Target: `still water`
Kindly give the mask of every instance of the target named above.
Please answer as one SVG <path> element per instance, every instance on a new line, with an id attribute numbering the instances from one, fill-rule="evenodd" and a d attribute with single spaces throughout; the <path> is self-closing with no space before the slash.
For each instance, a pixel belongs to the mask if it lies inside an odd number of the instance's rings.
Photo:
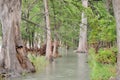
<path id="1" fill-rule="evenodd" d="M 50 64 L 44 69 L 39 73 L 30 74 L 24 77 L 13 79 L 10 80 L 89 80 L 89 69 L 88 67 L 86 54 L 79 54 L 73 53 L 73 50 L 69 50 L 67 55 L 65 52 L 65 50 L 60 50 L 63 52 L 61 52 L 63 56 L 63 57 L 57 59 L 52 63 Z"/>

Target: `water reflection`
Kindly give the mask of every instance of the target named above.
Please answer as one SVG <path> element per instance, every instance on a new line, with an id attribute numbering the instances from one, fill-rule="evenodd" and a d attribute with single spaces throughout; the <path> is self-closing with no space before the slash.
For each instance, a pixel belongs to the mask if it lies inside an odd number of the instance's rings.
<path id="1" fill-rule="evenodd" d="M 88 64 L 86 62 L 86 55 L 84 54 L 77 54 L 73 53 L 73 51 L 72 50 L 68 51 L 68 54 L 66 55 L 62 54 L 64 55 L 62 58 L 56 59 L 53 63 L 48 65 L 41 73 L 30 74 L 27 76 L 22 78 L 12 79 L 13 80 L 89 80 L 88 69 Z"/>
<path id="2" fill-rule="evenodd" d="M 80 80 L 89 80 L 89 74 L 88 76 L 89 72 L 88 74 L 89 70 L 88 65 L 87 61 L 88 63 L 87 58 L 87 54 L 81 53 L 82 54 L 78 54 L 78 76 L 82 76 L 78 78 L 80 78 Z M 84 75 L 83 76 L 83 74 L 84 74 Z"/>

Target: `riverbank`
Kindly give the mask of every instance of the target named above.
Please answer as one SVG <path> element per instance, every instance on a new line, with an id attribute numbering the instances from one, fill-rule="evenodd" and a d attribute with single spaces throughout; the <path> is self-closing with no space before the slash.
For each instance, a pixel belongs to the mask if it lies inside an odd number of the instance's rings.
<path id="1" fill-rule="evenodd" d="M 0 52 L 1 52 L 2 40 L 1 36 L 0 39 Z"/>
<path id="2" fill-rule="evenodd" d="M 114 55 L 116 55 L 115 51 L 116 52 L 115 48 L 111 49 L 113 48 L 106 49 L 102 49 L 98 51 L 100 52 L 96 54 L 95 51 L 95 50 L 96 49 L 93 48 L 89 49 L 89 65 L 91 70 L 90 75 L 90 79 L 93 80 L 115 80 L 110 78 L 112 78 L 116 76 L 116 56 Z"/>

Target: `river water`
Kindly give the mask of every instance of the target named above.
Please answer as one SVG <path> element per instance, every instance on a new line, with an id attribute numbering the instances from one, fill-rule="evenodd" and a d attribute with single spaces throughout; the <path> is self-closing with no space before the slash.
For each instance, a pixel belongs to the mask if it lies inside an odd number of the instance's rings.
<path id="1" fill-rule="evenodd" d="M 57 59 L 52 63 L 50 64 L 44 69 L 39 73 L 30 74 L 24 77 L 13 79 L 10 80 L 90 80 L 89 77 L 89 70 L 87 62 L 87 55 L 85 54 L 81 54 L 83 53 L 79 54 L 73 53 L 73 50 L 70 50 L 69 49 L 68 54 L 63 53 L 66 51 L 62 50 L 61 51 L 63 52 L 61 52 L 63 56 L 63 57 Z"/>

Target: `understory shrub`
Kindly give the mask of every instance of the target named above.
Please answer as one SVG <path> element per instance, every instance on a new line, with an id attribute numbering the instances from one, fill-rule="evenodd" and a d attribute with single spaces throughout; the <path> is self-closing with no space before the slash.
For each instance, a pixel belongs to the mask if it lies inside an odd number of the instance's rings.
<path id="1" fill-rule="evenodd" d="M 28 54 L 28 57 L 31 62 L 32 62 L 35 67 L 36 71 L 40 71 L 42 69 L 46 66 L 48 62 L 45 57 L 46 56 L 37 56 L 33 54 Z"/>
<path id="2" fill-rule="evenodd" d="M 115 64 L 116 62 L 116 54 L 110 49 L 101 49 L 98 51 L 98 55 L 97 53 L 96 58 L 97 62 L 104 64 Z"/>
<path id="3" fill-rule="evenodd" d="M 116 71 L 116 67 L 113 65 L 109 65 L 111 64 L 107 65 L 109 64 L 105 65 L 96 63 L 97 64 L 93 66 L 91 73 L 91 79 L 89 80 L 109 80 L 109 78 L 115 76 Z"/>
<path id="4" fill-rule="evenodd" d="M 98 54 L 95 53 L 95 49 L 94 48 L 90 48 L 89 51 L 89 61 L 88 59 L 89 63 L 88 61 L 90 68 L 90 80 L 109 80 L 110 77 L 114 77 L 116 74 L 116 63 L 115 65 L 116 61 L 114 60 L 115 58 L 115 56 L 112 57 L 113 53 L 111 51 L 107 50 L 105 50 L 101 49 Z M 107 57 L 110 56 L 110 58 Z M 109 59 L 112 58 L 114 59 Z M 108 60 L 103 60 L 106 59 Z M 106 63 L 108 64 L 103 64 Z M 101 58 L 103 59 L 100 59 Z"/>

